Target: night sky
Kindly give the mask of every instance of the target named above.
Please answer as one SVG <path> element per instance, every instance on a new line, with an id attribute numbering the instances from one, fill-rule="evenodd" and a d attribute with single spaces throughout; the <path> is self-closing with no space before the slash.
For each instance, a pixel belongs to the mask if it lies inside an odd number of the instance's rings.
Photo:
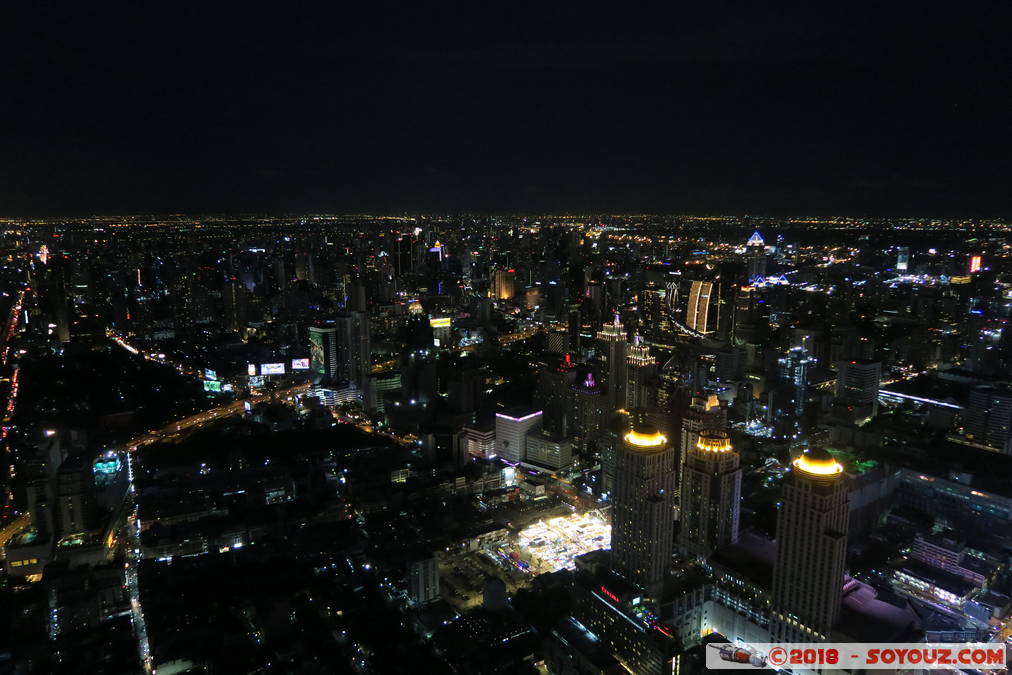
<path id="1" fill-rule="evenodd" d="M 311 11 L 300 3 L 36 2 L 6 3 L 0 22 L 0 216 L 199 211 L 236 212 L 573 211 L 964 216 L 1012 216 L 1012 112 L 1009 3 L 742 3 L 711 10 L 712 3 L 663 3 L 631 13 L 623 3 L 574 3 L 568 12 L 512 2 L 494 9 L 474 0 L 420 10 L 411 2 L 369 2 L 351 10 L 336 2 Z"/>

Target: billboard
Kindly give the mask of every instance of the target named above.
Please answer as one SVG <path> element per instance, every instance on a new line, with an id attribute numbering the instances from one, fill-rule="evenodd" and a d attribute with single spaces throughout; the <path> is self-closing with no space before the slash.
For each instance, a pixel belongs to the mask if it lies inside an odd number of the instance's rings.
<path id="1" fill-rule="evenodd" d="M 249 379 L 249 387 L 254 388 L 262 387 L 264 383 L 264 379 L 263 376 L 251 376 Z"/>
<path id="2" fill-rule="evenodd" d="M 257 368 L 255 364 L 248 364 L 247 368 L 247 372 L 250 377 L 256 376 L 257 374 Z"/>
<path id="3" fill-rule="evenodd" d="M 285 374 L 285 363 L 264 363 L 260 365 L 260 369 L 261 375 L 281 375 Z"/>
<path id="4" fill-rule="evenodd" d="M 214 370 L 207 368 L 205 368 L 203 372 L 204 372 L 204 380 L 218 380 L 218 376 Z"/>
<path id="5" fill-rule="evenodd" d="M 221 382 L 214 380 L 204 380 L 203 385 L 205 392 L 221 392 Z"/>
<path id="6" fill-rule="evenodd" d="M 321 374 L 325 374 L 325 359 L 324 338 L 322 333 L 310 330 L 309 334 L 310 350 L 311 370 Z"/>
<path id="7" fill-rule="evenodd" d="M 306 358 L 301 358 L 297 359 L 292 359 L 291 364 L 292 370 L 308 370 L 310 367 L 310 359 Z"/>

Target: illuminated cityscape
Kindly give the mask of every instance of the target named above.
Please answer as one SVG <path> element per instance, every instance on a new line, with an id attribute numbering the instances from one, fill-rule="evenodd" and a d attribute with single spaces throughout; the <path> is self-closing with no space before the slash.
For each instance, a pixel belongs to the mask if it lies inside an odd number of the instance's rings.
<path id="1" fill-rule="evenodd" d="M 667 10 L 630 25 L 611 7 L 603 25 L 542 10 L 537 20 L 388 8 L 271 15 L 178 7 L 162 16 L 143 8 L 144 32 L 104 8 L 49 10 L 46 39 L 15 41 L 19 71 L 0 117 L 12 131 L 10 164 L 0 174 L 0 674 L 357 673 L 704 674 L 707 650 L 729 654 L 767 643 L 1012 643 L 1012 225 L 1003 142 L 1007 93 L 982 49 L 954 60 L 934 54 L 944 35 L 891 8 L 871 23 L 847 16 L 703 18 L 703 9 Z M 915 51 L 935 67 L 937 87 L 911 76 Z"/>

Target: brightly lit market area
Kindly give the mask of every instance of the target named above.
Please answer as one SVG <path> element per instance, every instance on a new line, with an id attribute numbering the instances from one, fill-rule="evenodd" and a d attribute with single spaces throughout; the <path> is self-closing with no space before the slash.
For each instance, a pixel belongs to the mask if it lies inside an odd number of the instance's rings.
<path id="1" fill-rule="evenodd" d="M 577 513 L 538 521 L 519 531 L 517 543 L 521 559 L 530 566 L 529 571 L 538 574 L 560 570 L 565 568 L 575 569 L 574 558 L 592 551 L 610 548 L 611 542 L 611 525 L 596 509 L 585 513 Z"/>

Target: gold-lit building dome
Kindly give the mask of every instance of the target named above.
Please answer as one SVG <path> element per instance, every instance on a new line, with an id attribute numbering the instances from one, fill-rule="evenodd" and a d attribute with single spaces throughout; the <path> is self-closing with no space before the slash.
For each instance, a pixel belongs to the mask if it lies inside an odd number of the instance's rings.
<path id="1" fill-rule="evenodd" d="M 843 466 L 829 453 L 822 449 L 813 449 L 802 455 L 793 461 L 793 466 L 799 470 L 808 474 L 819 476 L 833 476 L 843 473 Z"/>
<path id="2" fill-rule="evenodd" d="M 721 430 L 704 430 L 699 433 L 697 444 L 697 448 L 702 451 L 720 453 L 728 452 L 732 450 L 729 434 Z"/>
<path id="3" fill-rule="evenodd" d="M 635 427 L 626 433 L 623 438 L 626 443 L 633 448 L 646 450 L 663 448 L 667 442 L 667 438 L 654 427 L 644 425 Z"/>

